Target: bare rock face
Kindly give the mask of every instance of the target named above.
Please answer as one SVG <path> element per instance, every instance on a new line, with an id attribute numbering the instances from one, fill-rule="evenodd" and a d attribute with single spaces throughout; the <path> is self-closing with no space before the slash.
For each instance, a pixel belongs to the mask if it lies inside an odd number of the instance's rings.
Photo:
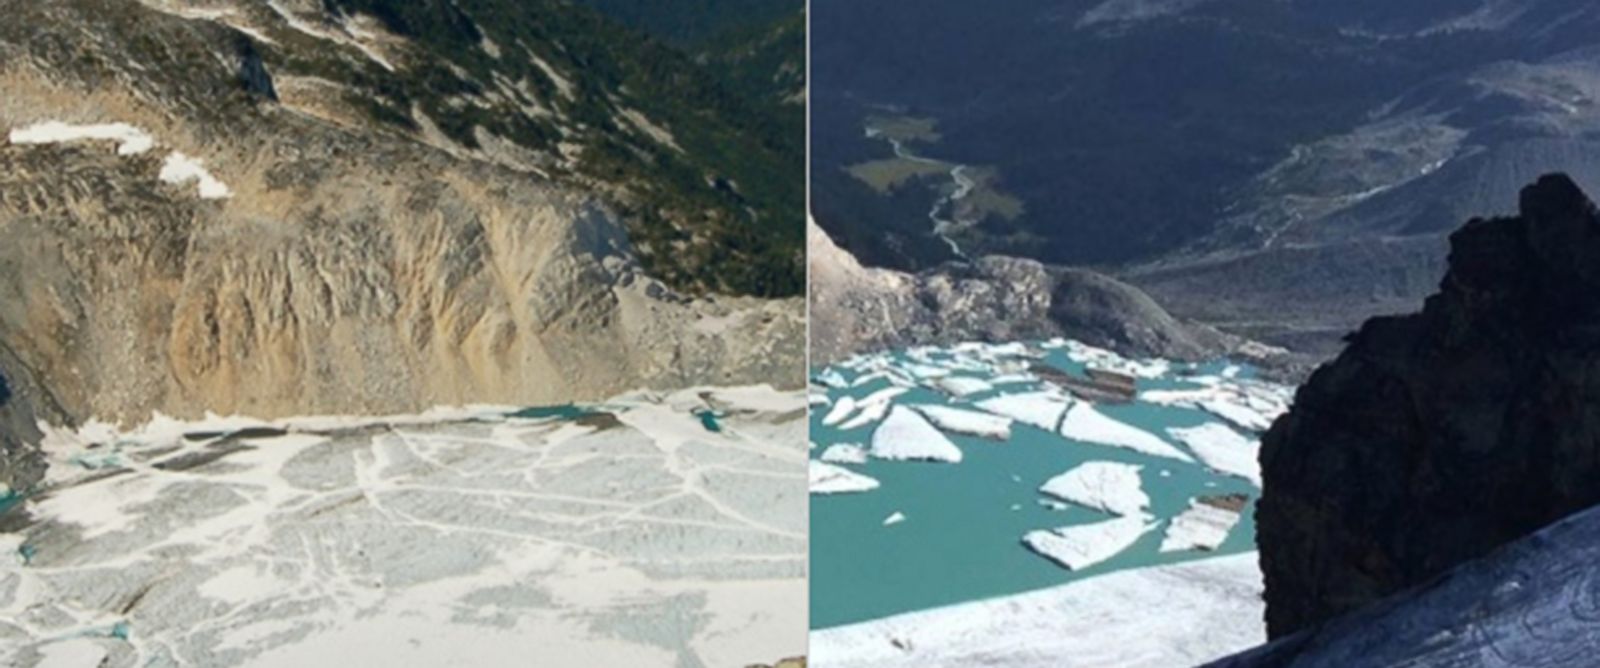
<path id="1" fill-rule="evenodd" d="M 86 14 L 80 25 L 55 22 L 18 32 L 0 29 L 0 315 L 0 376 L 29 388 L 12 394 L 51 411 L 38 419 L 142 421 L 156 411 L 183 417 L 210 411 L 271 417 L 311 413 L 389 413 L 460 403 L 544 404 L 607 397 L 629 389 L 764 383 L 794 387 L 803 382 L 805 328 L 802 301 L 681 296 L 642 271 L 624 230 L 601 199 L 575 184 L 353 120 L 278 101 L 268 72 L 237 45 L 242 34 L 215 24 L 149 11 L 132 2 L 110 2 L 105 11 L 137 22 L 137 31 L 98 23 Z M 150 138 L 145 148 L 112 140 L 32 141 L 17 132 L 53 122 L 76 127 L 124 123 Z M 118 59 L 138 44 L 183 61 L 181 77 L 155 63 Z M 92 31 L 81 58 L 51 49 L 50 32 Z M 199 162 L 221 189 L 171 168 L 179 155 Z M 31 416 L 0 432 L 10 441 L 27 440 Z"/>
<path id="2" fill-rule="evenodd" d="M 1032 260 L 995 256 L 984 257 L 970 263 L 950 263 L 916 274 L 863 266 L 812 222 L 808 224 L 808 259 L 811 269 L 811 344 L 813 363 L 826 363 L 855 353 L 911 345 L 948 343 L 967 340 L 1001 341 L 1066 336 L 1131 355 L 1197 359 L 1251 350 L 1245 342 L 1204 326 L 1177 320 L 1136 288 L 1091 271 L 1046 265 Z"/>
<path id="3" fill-rule="evenodd" d="M 1568 177 L 1553 174 L 1522 190 L 1519 217 L 1471 221 L 1452 236 L 1448 274 L 1419 314 L 1368 320 L 1337 359 L 1319 369 L 1299 391 L 1292 409 L 1263 438 L 1264 493 L 1257 506 L 1258 541 L 1265 578 L 1269 635 L 1279 637 L 1307 628 L 1424 581 L 1600 501 L 1600 346 L 1600 213 Z"/>

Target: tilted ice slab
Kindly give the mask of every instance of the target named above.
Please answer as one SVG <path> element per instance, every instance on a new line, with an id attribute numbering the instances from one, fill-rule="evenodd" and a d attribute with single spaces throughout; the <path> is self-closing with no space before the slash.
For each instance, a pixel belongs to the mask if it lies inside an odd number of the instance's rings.
<path id="1" fill-rule="evenodd" d="M 1092 523 L 1029 532 L 1022 539 L 1024 544 L 1037 553 L 1070 570 L 1079 570 L 1110 559 L 1133 545 L 1142 536 L 1160 524 L 1147 515 L 1140 514 Z"/>
<path id="2" fill-rule="evenodd" d="M 1259 488 L 1262 484 L 1259 461 L 1259 440 L 1242 435 L 1226 425 L 1215 423 L 1207 423 L 1191 428 L 1168 428 L 1168 433 L 1191 449 L 1206 466 L 1222 474 L 1243 478 Z"/>
<path id="3" fill-rule="evenodd" d="M 821 461 L 840 464 L 863 464 L 867 462 L 868 455 L 865 449 L 859 445 L 848 443 L 843 443 L 830 446 L 818 457 Z"/>
<path id="4" fill-rule="evenodd" d="M 831 668 L 926 668 L 930 666 L 1002 666 L 1008 668 L 1061 668 L 1065 666 L 1102 666 L 1122 668 L 1166 668 L 1197 665 L 1253 646 L 1265 640 L 1261 577 L 1255 552 L 1176 564 L 1119 571 L 1033 592 L 915 612 L 811 633 L 811 664 Z"/>
<path id="5" fill-rule="evenodd" d="M 937 405 L 919 404 L 910 406 L 919 412 L 938 428 L 952 432 L 999 440 L 1007 440 L 1010 436 L 1012 419 L 987 413 Z"/>
<path id="6" fill-rule="evenodd" d="M 1261 432 L 1269 428 L 1274 420 L 1288 409 L 1292 388 L 1266 382 L 1214 377 L 1199 377 L 1191 380 L 1204 384 L 1200 388 L 1148 390 L 1140 393 L 1138 398 L 1142 401 L 1164 405 L 1190 407 L 1203 410 L 1223 419 L 1246 431 Z"/>
<path id="7" fill-rule="evenodd" d="M 905 521 L 907 518 L 902 512 L 896 511 L 885 518 L 882 523 L 883 526 L 891 526 Z"/>
<path id="8" fill-rule="evenodd" d="M 855 412 L 857 408 L 857 403 L 853 397 L 847 396 L 841 396 L 824 417 L 822 423 L 827 426 L 833 426 L 842 422 Z"/>
<path id="9" fill-rule="evenodd" d="M 992 390 L 994 385 L 983 379 L 966 376 L 948 376 L 931 381 L 930 385 L 936 389 L 957 397 L 962 397 Z"/>
<path id="10" fill-rule="evenodd" d="M 155 142 L 151 136 L 140 128 L 124 123 L 77 125 L 54 121 L 49 121 L 11 130 L 7 138 L 11 144 L 44 144 L 91 140 L 114 141 L 119 143 L 117 154 L 127 156 L 143 153 L 153 148 Z"/>
<path id="11" fill-rule="evenodd" d="M 876 479 L 854 472 L 836 465 L 820 461 L 810 461 L 809 466 L 809 490 L 811 494 L 832 494 L 864 492 L 878 488 L 880 484 Z"/>
<path id="12" fill-rule="evenodd" d="M 919 413 L 903 406 L 896 406 L 872 434 L 870 454 L 874 457 L 889 460 L 917 460 L 938 461 L 954 463 L 962 461 L 962 453 L 960 449 Z"/>
<path id="13" fill-rule="evenodd" d="M 1080 465 L 1045 482 L 1040 488 L 1040 492 L 1090 509 L 1125 516 L 1140 516 L 1150 505 L 1150 499 L 1143 490 L 1140 472 L 1142 467 L 1118 462 L 1092 461 Z"/>
<path id="14" fill-rule="evenodd" d="M 888 412 L 892 404 L 893 399 L 909 391 L 909 387 L 891 386 L 877 391 L 857 401 L 856 405 L 860 407 L 860 412 L 850 419 L 839 425 L 840 430 L 849 430 L 862 427 L 882 419 Z"/>
<path id="15" fill-rule="evenodd" d="M 140 666 L 431 665 L 518 665 L 534 655 L 547 665 L 744 665 L 805 652 L 806 508 L 803 393 L 710 389 L 625 395 L 596 408 L 602 415 L 578 420 L 506 418 L 504 412 L 455 408 L 446 419 L 408 416 L 166 422 L 131 431 L 51 430 L 45 493 L 29 497 L 0 538 L 12 556 L 0 560 L 0 665 L 35 665 L 43 657 L 105 656 L 107 668 Z M 726 412 L 720 433 L 708 432 L 690 409 L 705 404 L 703 390 Z M 113 470 L 86 470 L 72 463 L 87 451 L 115 451 Z M 274 427 L 231 436 L 211 427 L 226 425 Z M 676 620 L 671 634 L 653 633 L 663 619 Z"/>
<path id="16" fill-rule="evenodd" d="M 976 405 L 983 410 L 1049 431 L 1055 431 L 1071 400 L 1059 394 L 1052 392 L 1041 391 L 1027 393 L 1005 394 L 977 402 Z"/>
<path id="17" fill-rule="evenodd" d="M 1191 499 L 1190 507 L 1170 522 L 1160 548 L 1161 552 L 1192 550 L 1216 550 L 1227 538 L 1232 529 L 1241 520 L 1239 512 Z"/>
<path id="18" fill-rule="evenodd" d="M 1193 458 L 1153 434 L 1105 415 L 1086 402 L 1079 401 L 1069 407 L 1061 424 L 1061 434 L 1069 438 L 1086 442 L 1124 448 L 1154 456 L 1192 462 Z"/>

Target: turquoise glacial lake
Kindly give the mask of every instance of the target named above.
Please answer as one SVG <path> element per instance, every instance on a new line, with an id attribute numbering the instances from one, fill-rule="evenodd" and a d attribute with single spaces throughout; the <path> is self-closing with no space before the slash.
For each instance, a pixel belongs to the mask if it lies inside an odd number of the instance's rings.
<path id="1" fill-rule="evenodd" d="M 1249 481 L 1213 472 L 1201 465 L 1072 439 L 1017 422 L 1005 442 L 946 433 L 964 452 L 959 464 L 872 460 L 843 467 L 879 480 L 882 486 L 869 492 L 811 496 L 811 627 L 820 629 L 946 605 L 1037 590 L 1118 570 L 1206 558 L 1253 550 L 1254 524 L 1248 509 L 1217 551 L 1158 552 L 1166 523 L 1112 559 L 1072 572 L 1026 548 L 1020 540 L 1029 531 L 1109 520 L 1108 515 L 1081 507 L 1054 504 L 1037 490 L 1048 479 L 1092 460 L 1138 464 L 1153 516 L 1166 521 L 1184 511 L 1195 497 L 1241 492 L 1254 499 L 1258 491 Z M 1094 404 L 1105 414 L 1156 435 L 1184 452 L 1193 452 L 1164 432 L 1169 427 L 1191 427 L 1220 419 L 1200 409 L 1137 402 Z M 1038 390 L 1041 382 L 1011 384 L 960 399 L 919 386 L 893 400 L 898 405 L 930 403 L 977 410 L 970 404 L 993 396 Z M 869 444 L 876 422 L 846 432 L 822 423 L 829 406 L 815 406 L 810 420 L 815 459 L 830 445 L 842 443 Z M 1225 363 L 1195 366 L 1173 365 L 1171 374 L 1138 380 L 1138 390 L 1199 388 L 1193 376 L 1221 376 Z M 844 396 L 860 398 L 891 385 L 887 379 L 876 379 L 856 387 L 825 389 L 832 402 Z M 1076 374 L 1085 368 L 1060 348 L 1046 351 L 1044 363 Z M 839 366 L 814 370 L 813 378 L 836 373 L 848 382 L 864 375 Z M 885 527 L 883 520 L 897 512 L 906 520 Z M 897 363 L 910 362 L 903 353 L 890 356 Z M 956 372 L 981 378 L 983 373 Z"/>

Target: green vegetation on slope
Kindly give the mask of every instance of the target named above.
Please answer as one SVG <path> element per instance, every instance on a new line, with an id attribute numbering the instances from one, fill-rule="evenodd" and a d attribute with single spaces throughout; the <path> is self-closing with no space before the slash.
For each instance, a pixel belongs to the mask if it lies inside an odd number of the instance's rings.
<path id="1" fill-rule="evenodd" d="M 334 11 L 373 16 L 420 51 L 395 73 L 370 63 L 331 62 L 293 54 L 284 56 L 289 71 L 336 78 L 361 91 L 360 105 L 376 120 L 414 129 L 413 109 L 419 110 L 455 142 L 476 148 L 476 127 L 546 154 L 556 154 L 564 143 L 580 146 L 571 177 L 600 186 L 621 188 L 614 200 L 648 269 L 678 288 L 771 296 L 798 295 L 803 289 L 804 128 L 732 83 L 711 75 L 685 52 L 637 34 L 593 10 L 557 0 L 327 0 Z M 503 82 L 530 82 L 533 95 L 508 100 Z M 528 105 L 554 106 L 549 114 L 527 113 Z"/>

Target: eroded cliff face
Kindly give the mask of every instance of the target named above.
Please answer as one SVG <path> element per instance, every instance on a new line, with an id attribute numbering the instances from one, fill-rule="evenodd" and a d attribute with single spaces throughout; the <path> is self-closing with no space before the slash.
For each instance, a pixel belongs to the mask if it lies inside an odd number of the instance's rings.
<path id="1" fill-rule="evenodd" d="M 1368 320 L 1340 356 L 1317 371 L 1299 391 L 1292 410 L 1275 424 L 1262 441 L 1264 491 L 1257 508 L 1257 532 L 1265 578 L 1269 634 L 1275 638 L 1312 626 L 1421 582 L 1600 501 L 1600 348 L 1600 214 L 1570 178 L 1553 174 L 1522 190 L 1519 217 L 1471 221 L 1452 236 L 1448 274 L 1419 314 Z"/>
<path id="2" fill-rule="evenodd" d="M 811 347 L 813 364 L 828 363 L 855 353 L 922 344 L 941 344 L 972 340 L 1001 341 L 1065 336 L 1134 356 L 1153 356 L 1189 360 L 1236 354 L 1257 360 L 1274 356 L 1271 350 L 1202 325 L 1178 320 L 1136 288 L 1092 271 L 1046 265 L 1033 260 L 996 256 L 982 257 L 970 263 L 950 263 L 916 274 L 863 266 L 813 222 L 807 223 L 811 290 Z"/>
<path id="3" fill-rule="evenodd" d="M 107 3 L 146 22 L 137 29 L 93 24 L 43 26 L 42 33 L 84 32 L 56 53 L 35 35 L 27 45 L 0 39 L 0 333 L 0 377 L 29 379 L 28 400 L 52 406 L 45 419 L 140 421 L 155 411 L 182 416 L 213 412 L 257 415 L 404 412 L 437 404 L 482 403 L 541 404 L 600 398 L 633 388 L 756 383 L 797 386 L 803 381 L 804 335 L 802 301 L 680 296 L 642 272 L 622 227 L 602 201 L 580 186 L 478 151 L 448 150 L 422 134 L 399 133 L 303 104 L 281 102 L 255 60 L 236 57 L 240 33 L 217 24 L 148 11 L 129 3 Z M 148 141 L 48 138 L 108 124 L 125 124 Z M 175 61 L 116 61 L 144 39 Z"/>

